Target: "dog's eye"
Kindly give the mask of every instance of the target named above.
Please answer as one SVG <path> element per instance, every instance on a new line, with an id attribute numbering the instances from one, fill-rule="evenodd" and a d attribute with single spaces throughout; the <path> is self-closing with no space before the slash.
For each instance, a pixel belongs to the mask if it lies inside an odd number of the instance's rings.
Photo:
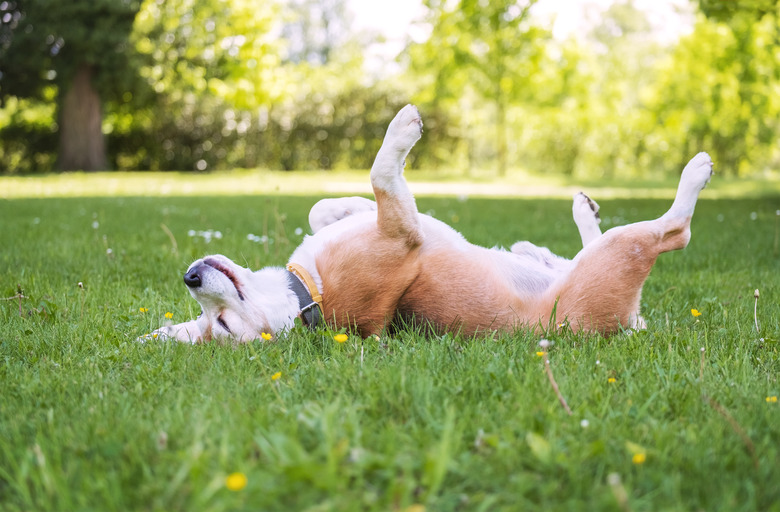
<path id="1" fill-rule="evenodd" d="M 217 318 L 217 320 L 218 324 L 226 331 L 229 333 L 231 333 L 231 331 L 225 322 L 221 315 Z"/>

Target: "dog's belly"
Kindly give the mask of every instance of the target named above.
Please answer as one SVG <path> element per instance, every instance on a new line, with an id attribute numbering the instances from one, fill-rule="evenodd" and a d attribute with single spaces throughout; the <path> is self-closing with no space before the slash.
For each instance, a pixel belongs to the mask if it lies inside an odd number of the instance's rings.
<path id="1" fill-rule="evenodd" d="M 540 302 L 540 297 L 560 273 L 531 258 L 496 249 L 487 249 L 470 244 L 457 232 L 447 225 L 428 216 L 421 215 L 424 234 L 422 245 L 410 248 L 404 240 L 384 237 L 378 230 L 372 212 L 337 222 L 309 238 L 295 253 L 293 260 L 307 254 L 316 261 L 316 272 L 323 295 L 324 318 L 332 319 L 336 326 L 354 326 L 364 335 L 378 333 L 392 320 L 430 325 L 436 330 L 459 330 L 469 333 L 537 322 L 542 310 L 548 306 Z"/>
<path id="2" fill-rule="evenodd" d="M 397 307 L 397 319 L 403 323 L 420 325 L 438 331 L 458 331 L 469 334 L 487 330 L 500 330 L 537 323 L 549 306 L 542 298 L 556 276 L 537 261 L 528 260 L 505 251 L 486 249 L 468 244 L 464 247 L 428 250 L 424 247 L 419 256 L 419 274 L 399 300 Z"/>

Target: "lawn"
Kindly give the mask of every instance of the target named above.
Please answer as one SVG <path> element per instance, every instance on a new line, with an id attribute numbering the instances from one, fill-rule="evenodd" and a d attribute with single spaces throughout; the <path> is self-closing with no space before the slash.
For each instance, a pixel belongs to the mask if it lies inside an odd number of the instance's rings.
<path id="1" fill-rule="evenodd" d="M 549 367 L 573 414 L 562 409 L 548 379 L 537 336 L 524 332 L 469 338 L 448 336 L 427 338 L 413 332 L 336 343 L 333 332 L 294 330 L 276 341 L 234 346 L 136 342 L 136 338 L 166 322 L 187 320 L 200 311 L 180 279 L 190 261 L 216 251 L 254 268 L 283 263 L 307 231 L 307 213 L 317 196 L 194 196 L 186 197 L 92 197 L 12 198 L 0 200 L 0 399 L 0 510 L 307 510 L 311 511 L 586 510 L 780 510 L 780 286 L 778 196 L 701 200 L 694 218 L 692 243 L 686 250 L 661 256 L 645 287 L 642 304 L 647 331 L 608 338 L 563 333 L 550 336 Z M 457 197 L 418 197 L 418 208 L 452 224 L 475 243 L 506 246 L 526 238 L 571 258 L 580 244 L 568 200 Z M 661 215 L 670 202 L 656 199 L 600 200 L 605 228 Z M 243 484 L 225 478 L 234 472 L 247 477 Z M 756 332 L 754 289 L 760 289 Z"/>

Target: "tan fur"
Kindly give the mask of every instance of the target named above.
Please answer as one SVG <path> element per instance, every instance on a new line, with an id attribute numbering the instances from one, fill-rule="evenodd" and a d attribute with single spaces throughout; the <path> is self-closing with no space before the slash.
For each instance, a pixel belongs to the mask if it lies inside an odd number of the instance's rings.
<path id="1" fill-rule="evenodd" d="M 323 312 L 326 320 L 337 326 L 353 326 L 364 336 L 379 333 L 393 317 L 399 300 L 419 273 L 418 250 L 409 244 L 407 237 L 390 238 L 381 233 L 375 226 L 362 232 L 355 233 L 355 238 L 348 243 L 338 240 L 328 245 L 317 259 L 317 266 L 323 282 L 323 290 L 333 290 L 335 293 L 323 293 Z"/>
<path id="2" fill-rule="evenodd" d="M 545 301 L 556 300 L 555 322 L 566 321 L 573 330 L 599 331 L 605 334 L 613 333 L 621 327 L 631 326 L 630 315 L 638 310 L 642 287 L 660 253 L 685 248 L 690 237 L 689 227 L 690 218 L 673 221 L 642 222 L 610 230 L 598 239 L 597 243 L 585 248 L 575 260 L 575 265 L 566 279 L 546 292 Z"/>
<path id="3" fill-rule="evenodd" d="M 374 189 L 377 206 L 377 228 L 384 237 L 392 239 L 402 239 L 405 244 L 410 247 L 416 247 L 424 240 L 415 203 L 410 194 L 406 197 L 398 197 L 379 188 L 375 187 Z"/>
<path id="4" fill-rule="evenodd" d="M 449 251 L 439 250 L 431 252 L 422 252 L 420 264 L 421 271 L 414 283 L 400 299 L 398 305 L 399 319 L 407 323 L 422 324 L 437 331 L 455 331 L 471 334 L 488 330 L 505 330 L 521 324 L 529 324 L 538 320 L 538 305 L 524 301 L 511 289 L 510 285 L 489 261 L 472 255 L 468 257 L 455 256 Z"/>

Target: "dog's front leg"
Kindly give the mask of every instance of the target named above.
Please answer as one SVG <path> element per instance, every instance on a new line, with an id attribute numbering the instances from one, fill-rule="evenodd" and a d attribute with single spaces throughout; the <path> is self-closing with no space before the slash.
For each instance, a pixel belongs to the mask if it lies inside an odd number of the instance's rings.
<path id="1" fill-rule="evenodd" d="M 182 342 L 193 343 L 197 343 L 204 340 L 204 335 L 196 319 L 191 321 L 173 325 L 165 326 L 157 329 L 151 333 L 140 338 L 139 341 L 156 340 L 163 341 L 171 339 Z"/>
<path id="2" fill-rule="evenodd" d="M 377 222 L 379 230 L 384 236 L 395 238 L 405 238 L 410 246 L 418 246 L 422 240 L 422 231 L 414 198 L 403 176 L 405 160 L 410 150 L 421 136 L 422 130 L 422 122 L 416 107 L 407 104 L 391 122 L 371 170 L 371 181 L 377 204 Z"/>
<path id="3" fill-rule="evenodd" d="M 396 314 L 399 300 L 418 275 L 419 263 L 415 253 L 423 243 L 423 230 L 414 199 L 403 176 L 404 160 L 421 135 L 422 122 L 415 106 L 407 105 L 396 116 L 390 124 L 371 170 L 371 180 L 376 200 L 376 226 L 371 223 L 361 224 L 351 236 L 355 238 L 348 245 L 349 250 L 342 250 L 342 244 L 330 244 L 319 258 L 317 264 L 323 287 L 323 314 L 337 327 L 351 327 L 363 336 L 380 333 Z"/>

